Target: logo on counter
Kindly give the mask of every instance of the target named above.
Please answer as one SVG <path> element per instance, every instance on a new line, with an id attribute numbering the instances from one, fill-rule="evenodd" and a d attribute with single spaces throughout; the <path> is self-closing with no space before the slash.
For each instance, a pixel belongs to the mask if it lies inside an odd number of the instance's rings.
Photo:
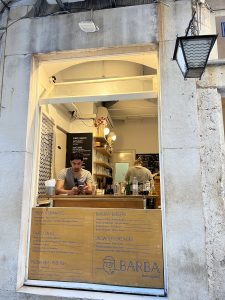
<path id="1" fill-rule="evenodd" d="M 115 259 L 111 256 L 106 256 L 103 260 L 103 268 L 105 272 L 109 274 L 113 274 L 115 271 Z"/>
<path id="2" fill-rule="evenodd" d="M 150 263 L 149 261 L 144 261 L 128 260 L 130 261 L 124 260 L 117 260 L 112 256 L 105 256 L 103 260 L 103 269 L 107 274 L 111 275 L 115 273 L 116 272 L 133 272 L 137 273 L 139 272 L 143 275 L 141 276 L 145 276 L 148 274 L 154 274 L 159 276 L 161 272 L 159 267 L 157 263 L 155 262 Z"/>

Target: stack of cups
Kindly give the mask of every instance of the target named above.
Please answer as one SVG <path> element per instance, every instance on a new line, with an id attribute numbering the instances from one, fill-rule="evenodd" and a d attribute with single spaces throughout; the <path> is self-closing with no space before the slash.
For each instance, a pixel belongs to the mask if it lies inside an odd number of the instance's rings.
<path id="1" fill-rule="evenodd" d="M 45 181 L 46 193 L 48 195 L 55 195 L 55 187 L 56 181 L 55 179 L 52 179 Z"/>
<path id="2" fill-rule="evenodd" d="M 94 183 L 92 185 L 92 195 L 96 195 L 97 191 L 97 185 L 98 184 Z"/>

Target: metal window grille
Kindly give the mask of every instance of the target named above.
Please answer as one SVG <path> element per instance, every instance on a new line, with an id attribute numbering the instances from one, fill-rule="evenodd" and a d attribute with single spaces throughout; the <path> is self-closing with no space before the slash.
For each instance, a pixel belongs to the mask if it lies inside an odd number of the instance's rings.
<path id="1" fill-rule="evenodd" d="M 45 194 L 45 181 L 50 179 L 52 174 L 53 162 L 53 146 L 54 128 L 54 124 L 46 115 L 42 114 L 41 137 L 40 151 L 39 168 L 39 175 L 38 190 L 38 194 Z"/>

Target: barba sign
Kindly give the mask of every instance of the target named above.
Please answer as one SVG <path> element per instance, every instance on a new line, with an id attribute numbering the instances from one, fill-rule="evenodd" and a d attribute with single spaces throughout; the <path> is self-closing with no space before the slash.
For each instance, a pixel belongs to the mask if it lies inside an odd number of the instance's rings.
<path id="1" fill-rule="evenodd" d="M 129 260 L 117 260 L 112 256 L 106 256 L 103 260 L 103 267 L 104 271 L 108 274 L 113 274 L 117 272 L 134 272 L 149 273 L 160 274 L 161 272 L 159 267 L 156 262 L 143 261 Z"/>

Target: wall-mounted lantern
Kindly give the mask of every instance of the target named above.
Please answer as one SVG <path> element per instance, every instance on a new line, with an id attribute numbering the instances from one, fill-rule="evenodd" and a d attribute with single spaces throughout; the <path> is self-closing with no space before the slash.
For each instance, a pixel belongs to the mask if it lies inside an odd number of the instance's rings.
<path id="1" fill-rule="evenodd" d="M 210 53 L 217 38 L 217 35 L 201 35 L 197 36 L 189 36 L 177 37 L 174 53 L 173 60 L 176 60 L 179 67 L 185 79 L 186 78 L 197 78 L 201 79 L 201 77 L 206 67 Z"/>
<path id="2" fill-rule="evenodd" d="M 212 49 L 217 38 L 217 35 L 188 35 L 191 26 L 193 22 L 195 16 L 195 12 L 193 17 L 189 24 L 189 26 L 186 32 L 186 36 L 177 37 L 174 51 L 173 60 L 176 60 L 179 67 L 185 79 L 188 78 L 197 78 L 201 79 L 201 77 L 206 67 L 210 53 Z"/>

